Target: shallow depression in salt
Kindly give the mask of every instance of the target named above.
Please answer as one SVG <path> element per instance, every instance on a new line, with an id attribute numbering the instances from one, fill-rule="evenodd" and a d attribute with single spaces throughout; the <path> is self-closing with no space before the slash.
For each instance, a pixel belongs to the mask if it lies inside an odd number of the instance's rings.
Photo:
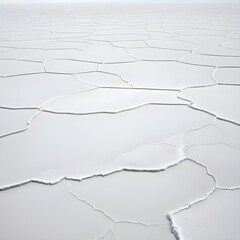
<path id="1" fill-rule="evenodd" d="M 217 240 L 238 239 L 240 188 L 240 113 L 239 109 L 240 95 L 240 5 L 213 5 L 181 6 L 154 4 L 83 4 L 30 5 L 1 5 L 0 12 L 0 240 L 56 240 L 74 239 L 89 240 Z"/>

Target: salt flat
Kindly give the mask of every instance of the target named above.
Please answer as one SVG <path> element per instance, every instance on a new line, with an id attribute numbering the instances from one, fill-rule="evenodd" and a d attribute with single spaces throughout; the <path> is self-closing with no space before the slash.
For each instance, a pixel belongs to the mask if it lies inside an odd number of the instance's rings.
<path id="1" fill-rule="evenodd" d="M 240 5 L 192 5 L 130 4 L 81 4 L 22 5 L 1 5 L 0 10 L 0 240 L 55 240 L 75 239 L 88 240 L 219 240 L 238 239 L 240 217 L 240 113 L 239 109 L 240 95 Z"/>

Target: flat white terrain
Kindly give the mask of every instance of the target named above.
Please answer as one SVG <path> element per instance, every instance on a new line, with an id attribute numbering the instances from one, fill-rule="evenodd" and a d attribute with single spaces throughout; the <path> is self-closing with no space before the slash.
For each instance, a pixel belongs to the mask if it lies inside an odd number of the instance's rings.
<path id="1" fill-rule="evenodd" d="M 1 5 L 0 10 L 0 240 L 193 240 L 238 240 L 240 220 L 240 18 L 240 5 L 199 5 L 121 4 L 77 4 L 29 5 Z"/>

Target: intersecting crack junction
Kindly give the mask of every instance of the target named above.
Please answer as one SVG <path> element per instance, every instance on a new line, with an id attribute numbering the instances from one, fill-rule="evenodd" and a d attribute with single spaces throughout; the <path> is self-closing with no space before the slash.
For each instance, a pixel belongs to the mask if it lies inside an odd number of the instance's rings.
<path id="1" fill-rule="evenodd" d="M 154 4 L 81 4 L 25 5 L 1 5 L 0 10 L 0 240 L 7 240 L 159 240 L 221 240 L 238 239 L 240 218 L 240 106 L 240 5 L 221 5 L 181 6 Z"/>

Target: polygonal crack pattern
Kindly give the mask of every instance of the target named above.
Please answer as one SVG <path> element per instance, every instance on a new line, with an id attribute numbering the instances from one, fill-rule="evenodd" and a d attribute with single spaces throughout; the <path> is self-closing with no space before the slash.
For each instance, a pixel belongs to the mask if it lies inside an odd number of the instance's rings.
<path id="1" fill-rule="evenodd" d="M 5 240 L 43 240 L 64 239 L 105 240 L 214 240 L 237 239 L 240 211 L 239 205 L 240 195 L 240 112 L 237 106 L 240 101 L 240 59 L 239 6 L 202 6 L 191 8 L 187 6 L 176 8 L 160 5 L 81 5 L 18 6 L 0 6 L 0 190 L 0 239 Z"/>

